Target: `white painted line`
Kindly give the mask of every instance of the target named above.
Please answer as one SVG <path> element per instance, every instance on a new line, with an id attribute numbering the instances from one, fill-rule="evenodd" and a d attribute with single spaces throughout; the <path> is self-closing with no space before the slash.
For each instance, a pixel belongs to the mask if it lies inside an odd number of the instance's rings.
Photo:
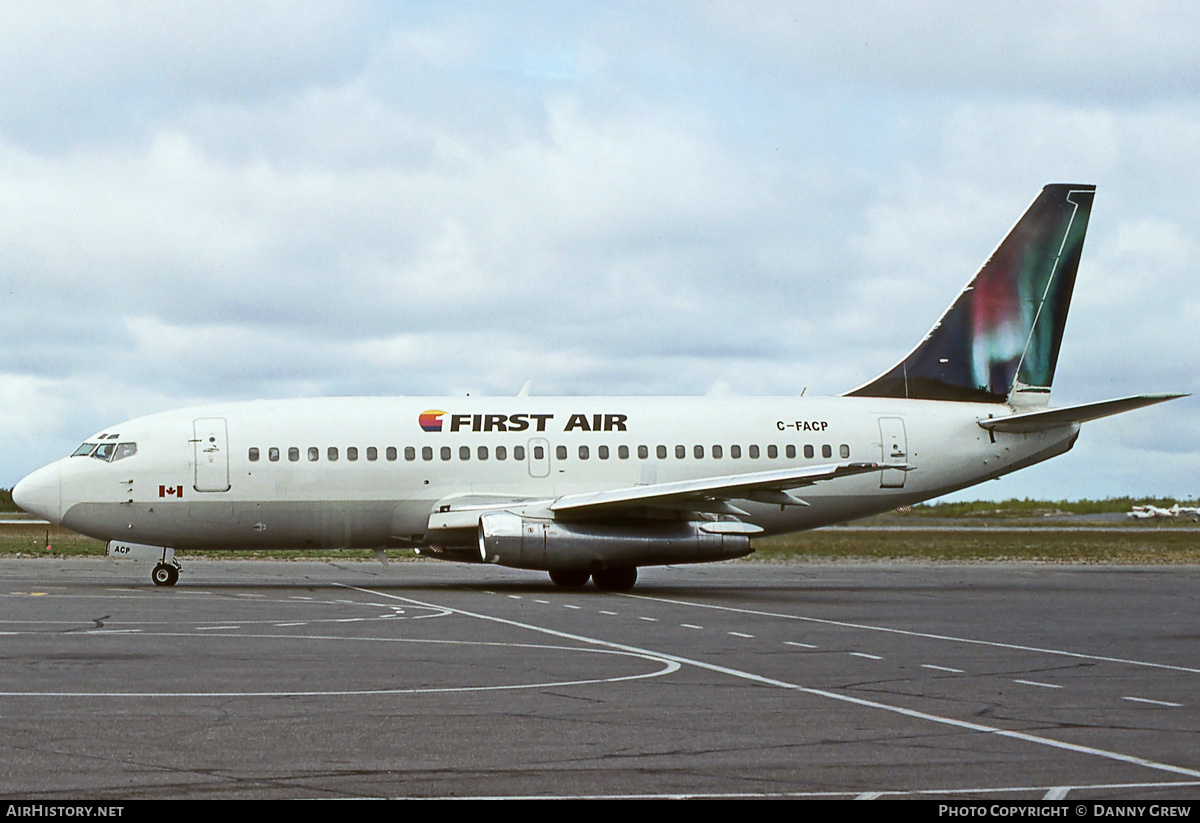
<path id="1" fill-rule="evenodd" d="M 865 792 L 855 796 L 855 800 L 876 800 L 883 796 L 883 792 L 877 792 Z"/>
<path id="2" fill-rule="evenodd" d="M 689 629 L 698 630 L 703 630 L 703 627 L 698 625 L 692 624 L 688 624 L 680 624 L 681 627 Z"/>
<path id="3" fill-rule="evenodd" d="M 728 635 L 743 638 L 751 639 L 755 636 L 750 634 L 740 632 L 732 631 L 727 632 Z"/>
<path id="4" fill-rule="evenodd" d="M 1116 663 L 1190 673 L 1200 674 L 1200 668 L 1181 666 L 1138 660 L 1094 655 L 1063 650 L 981 640 L 879 626 L 765 611 L 671 599 L 637 594 L 624 594 L 620 596 L 635 599 L 759 616 L 771 617 L 869 631 L 873 631 L 920 638 L 1061 656 L 1072 658 Z"/>
<path id="5" fill-rule="evenodd" d="M 964 673 L 965 670 L 932 664 L 921 664 L 922 668 L 953 673 Z"/>
<path id="6" fill-rule="evenodd" d="M 818 646 L 795 641 L 785 641 L 785 645 L 787 645 L 801 648 L 812 649 L 818 648 Z"/>
<path id="7" fill-rule="evenodd" d="M 264 598 L 267 596 L 263 594 L 251 593 L 240 593 L 236 596 L 246 598 Z"/>
<path id="8" fill-rule="evenodd" d="M 1184 704 L 1129 696 L 1125 696 L 1121 699 L 1128 701 L 1168 707 L 1182 707 Z"/>
<path id="9" fill-rule="evenodd" d="M 604 610 L 599 610 L 599 613 L 610 616 L 616 616 L 619 614 L 612 611 Z"/>
<path id="10" fill-rule="evenodd" d="M 1053 684 L 1042 682 L 1019 679 L 1014 679 L 1012 682 L 1020 684 L 1053 689 L 1060 689 L 1065 688 L 1061 685 Z"/>
<path id="11" fill-rule="evenodd" d="M 641 616 L 637 619 L 644 621 L 651 622 L 659 622 L 656 618 Z"/>
<path id="12" fill-rule="evenodd" d="M 235 625 L 225 625 L 223 626 L 204 626 L 196 627 L 195 631 L 205 631 L 228 630 L 236 630 L 242 627 Z"/>
<path id="13" fill-rule="evenodd" d="M 303 626 L 308 624 L 305 622 L 294 622 L 290 623 L 279 623 L 273 624 L 277 627 L 290 627 Z"/>
<path id="14" fill-rule="evenodd" d="M 314 599 L 314 598 L 307 596 L 302 596 L 292 595 L 289 599 L 306 601 L 310 601 Z"/>
<path id="15" fill-rule="evenodd" d="M 85 634 L 114 634 L 137 633 L 142 632 L 142 629 L 133 628 L 135 629 L 97 629 L 86 631 Z"/>
<path id="16" fill-rule="evenodd" d="M 850 655 L 862 658 L 876 660 L 881 660 L 884 659 L 880 656 L 865 653 L 855 652 L 849 652 Z"/>
<path id="17" fill-rule="evenodd" d="M 512 594 L 506 596 L 510 599 L 521 600 L 522 598 L 521 596 L 515 595 L 510 595 Z"/>
<path id="18" fill-rule="evenodd" d="M 1060 800 L 1065 799 L 1072 787 L 1066 786 L 1061 786 L 1059 787 L 1055 787 L 1046 792 L 1042 799 L 1047 801 L 1054 800 Z"/>
<path id="19" fill-rule="evenodd" d="M 551 602 L 550 601 L 538 599 L 535 599 L 534 602 L 540 604 L 548 604 Z"/>
<path id="20" fill-rule="evenodd" d="M 441 608 L 461 615 L 589 644 L 675 662 L 757 683 L 899 715 L 909 718 L 969 731 L 1144 767 L 1154 770 L 1200 778 L 1200 769 L 1189 768 L 1114 751 L 1067 742 L 1044 736 L 938 715 L 819 688 L 807 687 L 733 668 L 673 654 L 655 651 L 493 616 L 439 605 L 361 587 L 345 586 L 378 597 L 391 599 L 431 608 Z"/>
<path id="21" fill-rule="evenodd" d="M 563 607 L 569 609 L 573 609 L 578 610 L 582 608 L 581 606 L 570 604 L 563 604 Z"/>

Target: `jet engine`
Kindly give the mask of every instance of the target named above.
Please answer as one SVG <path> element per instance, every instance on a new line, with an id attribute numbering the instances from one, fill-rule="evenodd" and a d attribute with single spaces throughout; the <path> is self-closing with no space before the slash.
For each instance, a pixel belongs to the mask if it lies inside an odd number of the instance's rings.
<path id="1" fill-rule="evenodd" d="M 749 535 L 761 529 L 740 522 L 640 521 L 626 525 L 563 522 L 549 519 L 525 517 L 509 512 L 490 512 L 481 516 L 478 529 L 480 558 L 485 562 L 514 567 L 543 570 L 587 570 L 725 560 L 750 555 Z"/>

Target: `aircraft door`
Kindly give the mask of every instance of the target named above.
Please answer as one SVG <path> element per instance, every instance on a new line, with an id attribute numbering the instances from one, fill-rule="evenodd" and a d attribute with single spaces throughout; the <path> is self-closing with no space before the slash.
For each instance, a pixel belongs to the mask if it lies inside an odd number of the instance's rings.
<path id="1" fill-rule="evenodd" d="M 548 441 L 543 438 L 534 438 L 528 442 L 528 470 L 531 476 L 537 478 L 547 477 L 550 473 L 550 453 Z"/>
<path id="2" fill-rule="evenodd" d="M 906 432 L 903 419 L 893 417 L 885 417 L 879 419 L 882 453 L 882 463 L 908 463 L 908 453 Z M 881 472 L 880 488 L 904 488 L 906 472 L 902 470 L 886 469 Z"/>
<path id="3" fill-rule="evenodd" d="M 193 421 L 194 437 L 192 441 L 194 448 L 194 489 L 199 492 L 222 492 L 230 490 L 227 424 L 225 418 L 200 418 Z"/>

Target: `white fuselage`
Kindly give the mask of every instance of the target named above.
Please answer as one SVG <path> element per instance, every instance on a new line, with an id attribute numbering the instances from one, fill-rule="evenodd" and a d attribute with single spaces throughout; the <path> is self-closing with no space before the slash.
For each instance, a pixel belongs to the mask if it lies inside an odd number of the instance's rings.
<path id="1" fill-rule="evenodd" d="M 476 535 L 465 529 L 431 531 L 430 517 L 447 499 L 553 499 L 562 495 L 849 461 L 908 465 L 909 471 L 890 469 L 836 479 L 795 490 L 807 507 L 735 500 L 764 533 L 784 533 L 841 522 L 944 494 L 1063 453 L 1074 444 L 1078 423 L 1029 434 L 991 433 L 977 425 L 980 419 L 1012 413 L 1008 406 L 879 398 L 496 397 L 492 398 L 337 398 L 248 402 L 194 408 L 142 417 L 111 428 L 88 440 L 137 446 L 133 454 L 110 462 L 86 455 L 62 459 L 23 480 L 25 498 L 38 500 L 40 513 L 72 530 L 106 540 L 123 540 L 182 549 L 335 548 L 473 544 Z"/>

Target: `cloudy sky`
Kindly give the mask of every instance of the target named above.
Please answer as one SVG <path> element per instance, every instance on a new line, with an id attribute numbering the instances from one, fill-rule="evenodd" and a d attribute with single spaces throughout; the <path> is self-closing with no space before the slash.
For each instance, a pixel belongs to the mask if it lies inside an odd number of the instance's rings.
<path id="1" fill-rule="evenodd" d="M 837 395 L 890 367 L 923 335 L 1045 182 L 1082 182 L 1099 186 L 1055 384 L 1055 405 L 1148 391 L 1197 391 L 1200 325 L 1196 238 L 1200 212 L 1200 5 L 1188 3 L 911 3 L 204 3 L 6 2 L 0 21 L 0 487 L 63 454 L 102 426 L 147 413 L 212 400 L 350 394 L 513 394 L 530 378 L 536 394 Z M 1089 425 L 1072 454 L 967 493 L 967 497 L 1200 495 L 1200 401 L 1191 398 Z"/>

